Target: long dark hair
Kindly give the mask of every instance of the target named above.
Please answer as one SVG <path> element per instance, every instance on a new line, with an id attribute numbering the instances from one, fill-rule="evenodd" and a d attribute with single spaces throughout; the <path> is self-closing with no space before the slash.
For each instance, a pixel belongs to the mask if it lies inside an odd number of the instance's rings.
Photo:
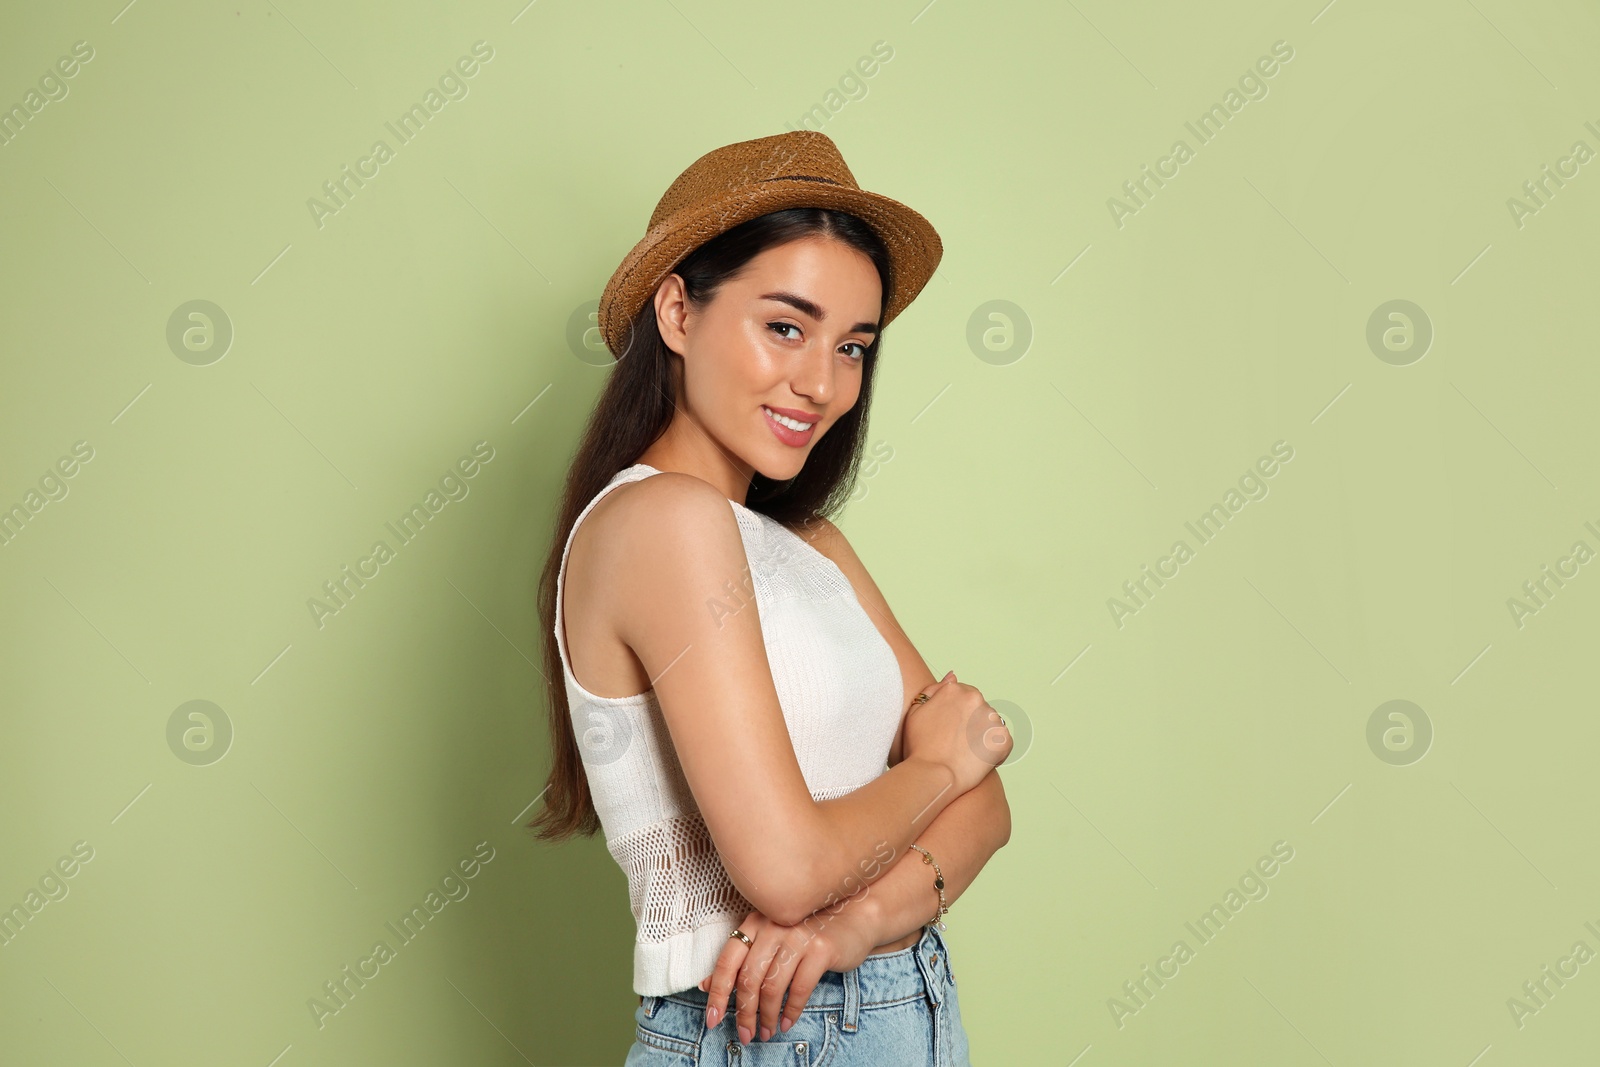
<path id="1" fill-rule="evenodd" d="M 580 512 L 619 471 L 632 465 L 667 428 L 676 410 L 677 355 L 661 339 L 652 294 L 632 321 L 627 342 L 589 418 L 569 468 L 538 592 L 552 761 L 540 811 L 527 825 L 538 838 L 555 841 L 579 834 L 590 836 L 601 829 L 573 730 L 558 645 L 554 636 L 556 581 L 566 541 Z M 805 237 L 834 237 L 868 256 L 878 269 L 885 305 L 895 281 L 887 248 L 878 233 L 856 216 L 830 209 L 803 207 L 777 211 L 748 220 L 703 243 L 673 268 L 683 279 L 687 301 L 697 309 L 709 303 L 721 286 L 766 249 Z M 866 436 L 874 373 L 882 340 L 881 330 L 864 353 L 859 399 L 812 448 L 799 475 L 777 483 L 756 472 L 744 505 L 798 531 L 818 517 L 833 517 L 852 494 Z"/>

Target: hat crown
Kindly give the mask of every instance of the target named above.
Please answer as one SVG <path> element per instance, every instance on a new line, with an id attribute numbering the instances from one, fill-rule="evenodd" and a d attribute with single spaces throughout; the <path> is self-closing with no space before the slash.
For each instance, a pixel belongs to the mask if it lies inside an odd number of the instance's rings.
<path id="1" fill-rule="evenodd" d="M 887 246 L 889 258 L 881 327 L 887 327 L 922 289 L 938 265 L 944 248 L 937 232 L 926 218 L 897 200 L 861 189 L 830 136 L 811 130 L 794 130 L 723 146 L 700 157 L 672 182 L 653 210 L 645 233 L 618 265 L 602 293 L 596 313 L 598 329 L 610 352 L 620 359 L 631 347 L 630 325 L 643 311 L 664 277 L 696 248 L 750 219 L 799 206 L 849 213 L 871 228 Z"/>
<path id="2" fill-rule="evenodd" d="M 708 152 L 686 168 L 664 193 L 650 218 L 647 230 L 652 230 L 679 211 L 693 208 L 740 190 L 753 188 L 763 182 L 784 179 L 812 180 L 852 188 L 860 188 L 832 139 L 819 131 L 797 130 L 726 145 Z"/>

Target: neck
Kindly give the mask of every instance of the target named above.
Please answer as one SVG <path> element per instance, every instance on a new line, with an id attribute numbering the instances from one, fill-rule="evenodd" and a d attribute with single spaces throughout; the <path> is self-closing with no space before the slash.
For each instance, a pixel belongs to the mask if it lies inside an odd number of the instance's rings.
<path id="1" fill-rule="evenodd" d="M 664 472 L 669 471 L 691 474 L 717 487 L 732 501 L 744 506 L 755 469 L 716 443 L 703 428 L 687 422 L 680 414 L 662 435 L 643 452 L 637 461 Z"/>

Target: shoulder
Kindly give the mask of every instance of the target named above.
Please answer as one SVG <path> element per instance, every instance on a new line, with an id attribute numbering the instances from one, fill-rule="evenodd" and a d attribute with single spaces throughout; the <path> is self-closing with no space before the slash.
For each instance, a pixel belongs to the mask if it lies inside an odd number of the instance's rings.
<path id="1" fill-rule="evenodd" d="M 637 517 L 649 516 L 694 518 L 731 511 L 730 501 L 715 487 L 706 481 L 693 475 L 672 471 L 662 471 L 627 483 L 612 490 L 597 506 L 596 510 L 609 504 L 612 511 Z"/>
<path id="2" fill-rule="evenodd" d="M 615 487 L 598 502 L 583 527 L 595 526 L 592 533 L 610 562 L 648 567 L 656 563 L 680 559 L 693 548 L 695 556 L 722 555 L 730 549 L 743 553 L 738 524 L 730 502 L 717 487 L 688 473 L 664 471 Z"/>
<path id="3" fill-rule="evenodd" d="M 659 529 L 663 525 L 676 526 L 686 522 L 689 526 L 720 525 L 735 522 L 730 501 L 711 482 L 674 470 L 663 471 L 614 488 L 594 509 L 598 511 L 605 509 L 613 525 L 632 525 Z"/>

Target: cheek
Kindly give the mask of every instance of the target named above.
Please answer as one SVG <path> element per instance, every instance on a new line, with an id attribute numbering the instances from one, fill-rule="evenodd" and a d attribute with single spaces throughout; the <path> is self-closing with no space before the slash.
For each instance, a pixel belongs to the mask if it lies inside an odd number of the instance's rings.
<path id="1" fill-rule="evenodd" d="M 741 347 L 728 369 L 731 375 L 748 384 L 761 389 L 769 389 L 786 375 L 790 357 L 773 345 L 763 343 L 757 336 Z"/>
<path id="2" fill-rule="evenodd" d="M 838 401 L 840 405 L 840 418 L 845 413 L 854 409 L 860 398 L 861 376 L 859 371 L 851 377 L 841 379 Z"/>
<path id="3" fill-rule="evenodd" d="M 778 357 L 775 347 L 765 340 L 763 327 L 757 321 L 728 323 L 720 333 L 716 346 L 716 361 L 722 371 L 734 380 L 757 375 L 760 369 L 773 365 Z"/>
<path id="4" fill-rule="evenodd" d="M 764 364 L 763 357 L 735 339 L 731 342 L 701 349 L 691 367 L 687 368 L 690 394 L 703 405 L 725 406 L 761 388 Z"/>

